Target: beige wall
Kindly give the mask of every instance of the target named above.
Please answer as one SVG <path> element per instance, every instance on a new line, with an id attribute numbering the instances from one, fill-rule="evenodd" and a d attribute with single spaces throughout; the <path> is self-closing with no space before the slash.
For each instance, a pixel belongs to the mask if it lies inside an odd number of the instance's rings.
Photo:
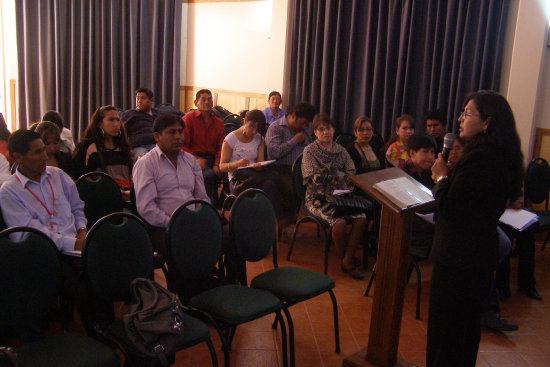
<path id="1" fill-rule="evenodd" d="M 544 73 L 543 57 L 546 52 L 546 36 L 548 24 L 548 20 L 544 7 L 544 2 L 536 0 L 518 0 L 513 2 L 509 18 L 515 17 L 515 22 L 511 18 L 506 36 L 506 45 L 505 49 L 507 53 L 504 58 L 507 62 L 502 77 L 505 81 L 501 91 L 507 98 L 514 112 L 524 155 L 527 161 L 531 159 L 534 142 L 536 122 L 541 117 L 534 111 L 538 111 L 537 102 L 541 97 L 539 85 Z"/>
<path id="2" fill-rule="evenodd" d="M 185 36 L 186 45 L 182 49 L 182 71 L 182 86 L 197 86 L 234 91 L 266 94 L 273 90 L 282 90 L 284 64 L 287 4 L 287 0 L 259 0 L 257 1 L 232 2 L 195 3 L 183 4 L 183 21 L 186 25 Z"/>

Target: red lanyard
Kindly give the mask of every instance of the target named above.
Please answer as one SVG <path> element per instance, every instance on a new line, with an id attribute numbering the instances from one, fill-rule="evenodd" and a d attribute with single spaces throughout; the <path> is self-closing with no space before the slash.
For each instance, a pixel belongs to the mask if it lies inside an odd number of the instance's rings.
<path id="1" fill-rule="evenodd" d="M 27 187 L 25 185 L 25 189 L 31 193 L 34 197 L 44 208 L 50 216 L 52 218 L 55 214 L 55 197 L 53 189 L 50 181 L 48 177 L 47 179 L 52 195 L 52 209 L 51 213 L 50 211 L 46 206 L 44 202 L 42 202 L 34 192 Z M 20 183 L 22 181 L 18 178 L 17 174 L 13 174 Z"/>

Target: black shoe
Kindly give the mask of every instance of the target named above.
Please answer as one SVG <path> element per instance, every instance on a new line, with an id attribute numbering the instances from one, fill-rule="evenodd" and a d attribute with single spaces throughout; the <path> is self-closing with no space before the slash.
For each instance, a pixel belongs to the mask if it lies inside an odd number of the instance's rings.
<path id="1" fill-rule="evenodd" d="M 520 292 L 521 291 L 528 297 L 537 300 L 542 301 L 542 297 L 538 294 L 537 290 L 533 287 L 528 287 L 530 288 L 520 288 Z"/>
<path id="2" fill-rule="evenodd" d="M 481 320 L 481 326 L 495 331 L 514 331 L 518 330 L 518 325 L 510 323 L 504 319 L 501 318 L 499 314 L 492 311 L 488 311 L 481 314 L 480 322 Z"/>
<path id="3" fill-rule="evenodd" d="M 354 267 L 350 269 L 346 269 L 346 268 L 343 263 L 341 263 L 341 267 L 342 271 L 346 274 L 349 274 L 352 278 L 356 279 L 361 280 L 365 278 L 365 273 L 362 272 L 358 267 Z"/>

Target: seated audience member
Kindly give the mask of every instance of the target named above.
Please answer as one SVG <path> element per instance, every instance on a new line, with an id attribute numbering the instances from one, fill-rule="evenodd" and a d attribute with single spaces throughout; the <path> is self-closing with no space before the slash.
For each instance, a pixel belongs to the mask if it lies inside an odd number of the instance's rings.
<path id="1" fill-rule="evenodd" d="M 132 148 L 132 154 L 134 161 L 148 152 L 155 146 L 155 141 L 153 135 L 153 122 L 160 114 L 159 110 L 152 107 L 154 100 L 153 92 L 147 88 L 140 88 L 135 91 L 136 108 L 125 111 L 122 115 L 121 119 L 125 126 L 130 144 Z"/>
<path id="2" fill-rule="evenodd" d="M 404 164 L 403 169 L 405 172 L 425 186 L 431 189 L 435 184 L 432 179 L 431 174 L 431 168 L 435 161 L 434 151 L 435 149 L 434 142 L 429 136 L 421 134 L 415 134 L 409 139 L 408 146 L 408 152 L 409 158 Z"/>
<path id="3" fill-rule="evenodd" d="M 392 166 L 402 168 L 409 157 L 407 145 L 410 137 L 414 134 L 415 126 L 415 122 L 411 115 L 404 114 L 396 119 L 396 127 L 387 144 L 386 157 L 387 162 Z"/>
<path id="4" fill-rule="evenodd" d="M 429 111 L 425 117 L 426 121 L 426 133 L 434 139 L 436 144 L 435 156 L 442 152 L 443 146 L 443 142 L 446 131 L 446 127 L 447 121 L 445 114 L 440 110 L 436 110 L 432 111 Z"/>
<path id="5" fill-rule="evenodd" d="M 363 116 L 356 119 L 353 130 L 356 138 L 354 143 L 347 147 L 347 150 L 355 166 L 356 173 L 359 174 L 384 168 L 385 162 L 383 155 L 380 151 L 379 147 L 371 147 L 371 141 L 374 130 L 372 124 L 371 119 Z"/>
<path id="6" fill-rule="evenodd" d="M 11 134 L 7 127 L 4 117 L 2 113 L 0 113 L 0 152 L 6 159 L 9 162 L 10 166 L 13 162 L 13 161 L 8 151 L 7 144 L 9 137 Z"/>
<path id="7" fill-rule="evenodd" d="M 410 137 L 408 144 L 408 153 L 409 157 L 402 168 L 405 172 L 431 190 L 434 185 L 431 175 L 431 168 L 435 162 L 434 153 L 435 146 L 432 138 L 423 134 L 415 134 Z M 434 226 L 433 222 L 422 219 L 418 216 L 414 216 L 412 223 L 412 230 L 410 247 L 416 252 L 421 252 L 428 255 L 433 241 Z"/>
<path id="8" fill-rule="evenodd" d="M 365 226 L 365 214 L 358 214 L 341 217 L 335 216 L 334 208 L 330 207 L 326 199 L 327 194 L 332 194 L 335 189 L 353 189 L 353 185 L 347 180 L 348 176 L 355 174 L 355 168 L 349 155 L 343 147 L 333 142 L 335 128 L 329 116 L 320 113 L 314 117 L 312 127 L 317 139 L 304 149 L 302 165 L 303 182 L 306 186 L 305 208 L 313 214 L 326 220 L 332 226 L 332 237 L 341 260 L 342 272 L 350 274 L 355 279 L 364 279 L 364 274 L 356 265 L 355 253 L 359 249 Z M 347 239 L 346 224 L 351 224 L 352 228 Z"/>
<path id="9" fill-rule="evenodd" d="M 247 178 L 248 172 L 237 170 L 240 167 L 244 167 L 252 164 L 254 167 L 248 170 L 256 170 L 254 174 L 261 175 L 262 172 L 268 172 L 261 167 L 259 163 L 265 160 L 265 144 L 262 137 L 259 132 L 265 124 L 265 117 L 260 110 L 252 110 L 247 112 L 244 121 L 243 126 L 227 135 L 222 146 L 222 152 L 220 164 L 220 170 L 228 173 L 231 191 L 237 194 L 250 187 L 255 187 L 264 191 L 272 202 L 276 213 L 277 218 L 280 218 L 280 208 L 281 196 L 274 181 L 275 177 L 265 176 L 261 183 L 254 186 L 243 185 L 241 181 Z M 237 184 L 241 188 L 237 191 L 234 190 Z"/>
<path id="10" fill-rule="evenodd" d="M 42 121 L 48 121 L 52 122 L 57 125 L 60 130 L 60 141 L 59 150 L 63 152 L 71 154 L 75 149 L 75 145 L 73 137 L 71 132 L 68 128 L 64 127 L 63 119 L 61 115 L 56 111 L 51 110 L 45 113 L 42 118 Z"/>
<path id="11" fill-rule="evenodd" d="M 94 113 L 87 128 L 84 132 L 83 137 L 77 145 L 74 158 L 75 170 L 78 176 L 88 172 L 99 171 L 109 174 L 119 186 L 125 200 L 129 200 L 129 189 L 131 184 L 132 160 L 129 143 L 127 137 L 116 108 L 112 106 L 104 106 L 97 109 Z"/>
<path id="12" fill-rule="evenodd" d="M 456 134 L 455 138 L 451 147 L 451 151 L 449 152 L 448 163 L 449 167 L 451 168 L 455 166 L 457 164 L 463 153 L 465 141 L 457 135 Z"/>
<path id="13" fill-rule="evenodd" d="M 45 145 L 48 158 L 47 163 L 48 166 L 57 167 L 61 169 L 70 176 L 74 178 L 72 156 L 68 153 L 66 153 L 59 150 L 60 142 L 60 131 L 57 125 L 48 121 L 43 121 L 36 125 L 33 130 L 40 135 L 42 140 Z"/>
<path id="14" fill-rule="evenodd" d="M 84 204 L 80 199 L 75 185 L 71 178 L 59 168 L 47 166 L 48 157 L 46 153 L 46 148 L 39 134 L 33 131 L 20 129 L 9 137 L 8 148 L 14 160 L 18 165 L 16 173 L 0 187 L 0 201 L 4 220 L 7 226 L 27 226 L 38 229 L 50 237 L 60 251 L 66 251 L 81 250 L 86 234 L 86 219 L 83 212 Z M 13 240 L 17 241 L 21 239 L 22 233 L 11 234 Z"/>
<path id="15" fill-rule="evenodd" d="M 268 102 L 269 106 L 262 111 L 266 118 L 267 125 L 269 125 L 275 121 L 287 115 L 287 111 L 280 109 L 281 101 L 282 103 L 282 98 L 280 93 L 276 91 L 272 91 L 268 97 Z"/>
<path id="16" fill-rule="evenodd" d="M 11 134 L 6 125 L 3 115 L 0 112 L 0 185 L 2 184 L 11 177 L 10 166 L 13 161 L 9 154 L 7 147 L 7 142 Z"/>
<path id="17" fill-rule="evenodd" d="M 286 199 L 282 201 L 282 218 L 279 224 L 283 230 L 283 235 L 289 238 L 292 232 L 292 228 L 285 229 L 289 224 L 295 221 L 295 210 L 296 204 L 293 199 L 292 170 L 292 166 L 297 157 L 301 155 L 304 149 L 312 140 L 309 126 L 315 114 L 315 107 L 307 102 L 300 102 L 290 108 L 288 114 L 270 125 L 267 131 L 265 140 L 269 159 L 276 160 L 275 167 L 279 176 L 278 180 L 279 192 Z"/>
<path id="18" fill-rule="evenodd" d="M 197 109 L 186 114 L 183 118 L 185 124 L 184 133 L 185 136 L 183 150 L 194 155 L 202 171 L 206 191 L 212 202 L 216 207 L 218 203 L 218 179 L 220 176 L 220 171 L 219 167 L 221 155 L 221 150 L 225 134 L 225 129 L 222 120 L 215 116 L 212 110 L 213 106 L 212 94 L 210 90 L 202 89 L 197 92 L 194 103 Z"/>
<path id="19" fill-rule="evenodd" d="M 136 199 L 136 205 L 138 212 L 150 225 L 163 228 L 167 227 L 172 214 L 181 204 L 193 199 L 198 199 L 210 201 L 206 193 L 201 169 L 196 159 L 190 154 L 182 151 L 184 136 L 184 123 L 178 116 L 171 114 L 163 114 L 156 118 L 153 125 L 154 137 L 157 145 L 135 163 L 133 176 Z M 165 255 L 164 243 L 162 239 L 164 232 L 163 230 L 154 241 L 159 251 Z"/>
<path id="20" fill-rule="evenodd" d="M 244 119 L 246 116 L 247 112 L 249 112 L 249 110 L 240 110 L 238 114 L 240 118 L 244 121 Z"/>
<path id="21" fill-rule="evenodd" d="M 7 160 L 3 155 L 4 154 L 0 154 L 0 186 L 5 182 L 11 177 L 10 166 L 9 162 Z"/>
<path id="22" fill-rule="evenodd" d="M 497 331 L 514 331 L 518 329 L 518 326 L 509 322 L 501 317 L 499 303 L 495 287 L 495 280 L 493 276 L 491 287 L 491 290 L 482 304 L 481 309 L 480 322 L 482 327 Z M 451 169 L 458 163 L 463 153 L 465 142 L 462 138 L 456 136 L 449 153 L 448 164 Z M 499 262 L 501 262 L 501 258 L 507 256 L 507 254 L 501 255 L 500 252 L 505 251 L 509 252 L 511 245 L 510 240 L 501 228 L 497 226 L 497 230 L 499 238 Z"/>

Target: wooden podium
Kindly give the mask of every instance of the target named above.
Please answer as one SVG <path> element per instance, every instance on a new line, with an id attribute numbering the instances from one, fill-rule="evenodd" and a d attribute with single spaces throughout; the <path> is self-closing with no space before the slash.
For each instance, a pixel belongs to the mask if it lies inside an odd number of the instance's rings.
<path id="1" fill-rule="evenodd" d="M 382 205 L 376 271 L 376 281 L 369 334 L 368 347 L 344 359 L 343 366 L 349 367 L 368 366 L 414 366 L 409 363 L 397 360 L 399 335 L 400 331 L 406 276 L 409 260 L 409 249 L 411 238 L 411 223 L 415 211 L 428 208 L 434 205 L 434 199 L 407 207 L 401 207 L 396 200 L 393 200 L 373 187 L 377 183 L 388 180 L 404 177 L 410 180 L 414 185 L 423 188 L 423 186 L 399 168 L 391 168 L 349 177 L 352 182 Z"/>

